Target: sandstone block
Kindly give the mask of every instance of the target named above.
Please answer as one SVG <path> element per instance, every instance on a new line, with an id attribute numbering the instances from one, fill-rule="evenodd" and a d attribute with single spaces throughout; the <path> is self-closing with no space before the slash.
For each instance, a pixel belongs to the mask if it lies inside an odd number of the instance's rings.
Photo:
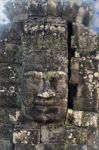
<path id="1" fill-rule="evenodd" d="M 99 76 L 98 72 L 99 72 L 98 64 L 98 60 L 94 57 L 92 59 L 92 57 L 85 59 L 87 58 L 84 57 L 80 58 L 77 59 L 75 58 L 72 59 L 71 64 L 71 84 L 76 84 L 77 90 L 73 99 L 74 99 L 74 109 L 77 110 L 95 111 L 97 111 L 98 107 L 98 103 L 99 95 L 98 89 L 99 83 L 98 85 L 99 80 Z"/>
<path id="2" fill-rule="evenodd" d="M 65 130 L 62 126 L 60 127 L 56 126 L 56 128 L 53 124 L 52 126 L 50 125 L 46 126 L 42 126 L 41 130 L 41 134 L 42 136 L 41 141 L 44 143 L 55 143 L 59 142 L 62 143 L 66 142 L 65 143 L 69 148 L 72 145 L 91 145 L 89 146 L 93 145 L 91 146 L 95 145 L 98 133 L 99 132 L 95 129 L 91 128 L 90 129 L 82 128 L 69 127 L 68 129 L 68 126 Z"/>
<path id="3" fill-rule="evenodd" d="M 75 97 L 74 100 L 73 104 L 74 106 L 74 110 L 77 110 L 80 111 L 78 110 L 82 111 L 86 111 L 91 112 L 92 111 L 97 112 L 98 108 L 98 105 L 99 101 L 98 103 L 97 99 L 89 99 L 89 100 L 85 97 Z"/>
<path id="4" fill-rule="evenodd" d="M 40 133 L 39 129 L 35 129 L 31 128 L 32 129 L 22 127 L 18 126 L 20 127 L 16 127 L 14 130 L 13 135 L 13 143 L 15 144 L 19 144 L 17 143 L 22 144 L 26 144 L 24 145 L 28 144 L 32 144 L 31 145 L 40 143 Z"/>
<path id="5" fill-rule="evenodd" d="M 41 139 L 42 143 L 58 143 L 56 142 L 64 143 L 64 142 L 66 138 L 66 136 L 65 127 L 59 124 L 51 124 L 50 126 L 50 124 L 46 126 L 42 126 L 41 129 Z"/>
<path id="6" fill-rule="evenodd" d="M 79 111 L 74 111 L 70 109 L 68 109 L 67 116 L 67 122 L 66 120 L 68 126 L 69 125 L 73 125 L 81 127 L 91 127 L 96 128 L 98 125 L 98 114 L 93 112 L 89 112 Z"/>
<path id="7" fill-rule="evenodd" d="M 97 129 L 91 128 L 88 129 L 82 128 L 77 129 L 79 128 L 72 128 L 72 126 L 70 130 L 70 128 L 66 130 L 66 132 L 68 136 L 67 135 L 68 139 L 67 137 L 68 140 L 66 140 L 66 144 L 67 142 L 69 146 L 70 142 L 73 146 L 73 144 L 76 145 L 87 145 L 94 146 L 96 144 L 97 140 L 98 133 Z"/>

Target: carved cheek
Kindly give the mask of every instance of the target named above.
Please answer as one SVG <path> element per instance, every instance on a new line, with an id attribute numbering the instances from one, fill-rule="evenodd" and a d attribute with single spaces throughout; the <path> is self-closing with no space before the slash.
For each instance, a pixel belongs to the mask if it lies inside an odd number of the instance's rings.
<path id="1" fill-rule="evenodd" d="M 24 98 L 24 105 L 27 105 L 25 106 L 29 108 L 33 107 L 33 104 L 35 100 L 37 97 L 38 91 L 41 91 L 43 87 L 43 80 L 41 79 L 28 79 L 25 83 L 24 87 L 25 89 L 23 96 Z"/>

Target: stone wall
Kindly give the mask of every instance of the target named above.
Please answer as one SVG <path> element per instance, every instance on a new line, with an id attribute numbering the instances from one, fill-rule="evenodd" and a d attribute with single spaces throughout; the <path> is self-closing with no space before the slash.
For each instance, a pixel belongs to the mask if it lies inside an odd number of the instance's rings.
<path id="1" fill-rule="evenodd" d="M 71 2 L 55 0 L 14 0 L 13 3 L 10 2 L 5 5 L 6 11 L 5 11 L 10 21 L 11 22 L 5 25 L 0 25 L 0 150 L 81 150 L 98 150 L 99 144 L 99 122 L 98 117 L 99 105 L 99 67 L 98 36 L 89 27 L 92 11 L 90 5 L 86 4 L 78 3 L 78 1 Z"/>

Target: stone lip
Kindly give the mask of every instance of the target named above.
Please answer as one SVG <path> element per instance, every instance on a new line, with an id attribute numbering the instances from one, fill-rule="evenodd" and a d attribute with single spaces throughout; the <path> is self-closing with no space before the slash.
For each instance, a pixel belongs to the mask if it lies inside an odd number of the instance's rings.
<path id="1" fill-rule="evenodd" d="M 34 122 L 48 123 L 55 122 L 59 122 L 63 120 L 65 120 L 66 113 L 66 109 L 64 105 L 64 107 L 55 105 L 56 106 L 50 106 L 50 105 L 48 106 L 44 105 L 46 106 L 38 105 L 34 105 L 34 107 L 30 109 L 31 108 L 25 108 L 25 110 L 23 110 L 24 114 L 24 116 L 28 117 L 26 118 L 31 118 L 29 119 L 36 121 Z"/>

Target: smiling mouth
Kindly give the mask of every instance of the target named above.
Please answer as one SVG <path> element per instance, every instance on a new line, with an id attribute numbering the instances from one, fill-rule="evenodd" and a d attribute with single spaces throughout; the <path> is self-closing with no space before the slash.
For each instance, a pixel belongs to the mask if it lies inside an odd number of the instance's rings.
<path id="1" fill-rule="evenodd" d="M 39 106 L 37 105 L 45 106 L 52 106 L 57 104 L 57 100 L 56 102 L 55 98 L 51 98 L 43 99 L 45 98 L 41 99 L 43 98 L 39 98 L 34 101 L 34 105 L 35 105 Z"/>
<path id="2" fill-rule="evenodd" d="M 54 97 L 52 98 L 47 99 L 41 98 L 36 98 L 34 102 L 33 101 L 33 105 L 30 109 L 30 106 L 29 108 L 27 107 L 26 106 L 25 111 L 28 116 L 31 116 L 31 120 L 32 119 L 37 122 L 44 123 L 53 122 L 57 122 L 61 120 L 64 120 L 65 119 L 66 111 L 66 106 L 64 100 L 58 100 L 58 102 L 56 97 Z"/>
<path id="3" fill-rule="evenodd" d="M 48 106 L 50 107 L 42 106 L 34 106 L 33 113 L 33 119 L 38 122 L 48 123 L 49 122 L 53 122 L 57 121 L 55 122 L 62 120 L 64 120 L 65 116 L 66 115 L 64 110 L 61 108 L 59 107 L 61 106 Z"/>

